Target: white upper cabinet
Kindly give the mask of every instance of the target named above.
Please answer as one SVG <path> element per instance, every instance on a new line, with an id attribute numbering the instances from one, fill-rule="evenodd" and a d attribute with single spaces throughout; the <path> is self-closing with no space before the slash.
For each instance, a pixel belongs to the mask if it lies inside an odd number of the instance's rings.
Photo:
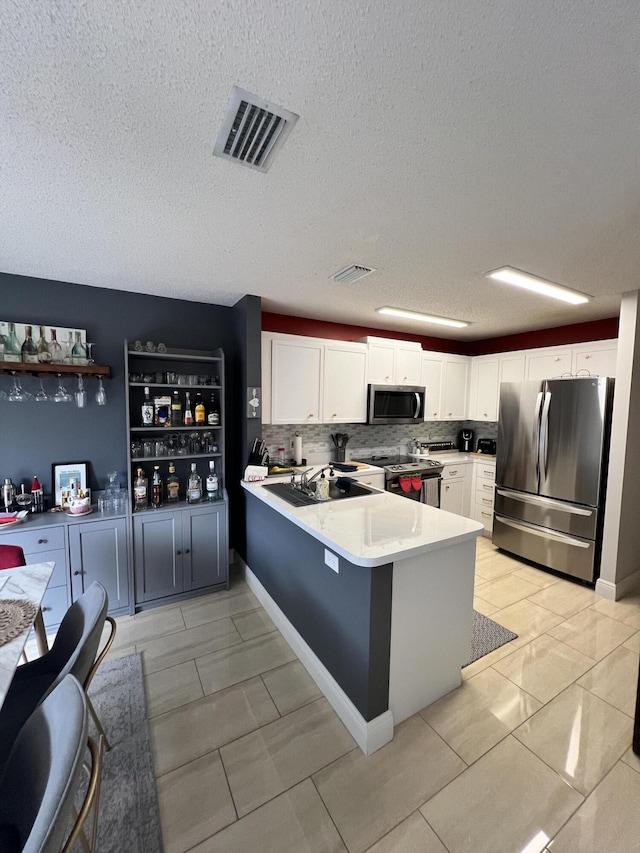
<path id="1" fill-rule="evenodd" d="M 314 338 L 296 337 L 289 340 L 274 338 L 272 342 L 271 354 L 272 372 L 272 399 L 271 424 L 281 424 L 317 423 L 321 421 L 321 413 L 324 349 L 324 344 Z"/>
<path id="2" fill-rule="evenodd" d="M 525 355 L 521 352 L 512 352 L 499 355 L 499 383 L 506 382 L 516 382 L 523 381 L 525 377 Z"/>
<path id="3" fill-rule="evenodd" d="M 463 356 L 458 357 L 446 355 L 443 364 L 442 389 L 442 419 L 449 420 L 462 420 L 466 418 L 469 359 Z"/>
<path id="4" fill-rule="evenodd" d="M 495 356 L 481 356 L 473 359 L 471 367 L 468 418 L 475 421 L 496 421 L 498 408 L 499 359 Z"/>
<path id="5" fill-rule="evenodd" d="M 271 353 L 273 334 L 264 331 L 261 336 L 261 382 L 262 404 L 261 419 L 263 424 L 271 424 L 271 400 L 272 392 L 271 381 L 272 374 Z"/>
<path id="6" fill-rule="evenodd" d="M 540 350 L 534 350 L 526 353 L 526 379 L 532 380 L 558 378 L 564 374 L 570 375 L 572 371 L 572 348 L 545 348 Z"/>
<path id="7" fill-rule="evenodd" d="M 418 343 L 395 341 L 389 339 L 369 337 L 365 339 L 368 347 L 368 383 L 373 384 L 406 385 L 419 385 L 420 381 L 422 354 L 422 349 Z"/>
<path id="8" fill-rule="evenodd" d="M 573 349 L 573 367 L 572 372 L 577 375 L 590 375 L 616 377 L 617 345 L 617 340 L 609 340 L 575 345 Z"/>
<path id="9" fill-rule="evenodd" d="M 324 370 L 322 423 L 366 423 L 367 385 L 367 348 L 364 344 L 336 341 L 325 344 L 324 357 Z"/>
<path id="10" fill-rule="evenodd" d="M 395 370 L 396 384 L 401 385 L 419 385 L 420 383 L 422 360 L 423 351 L 420 347 L 398 344 L 396 348 L 396 357 Z"/>
<path id="11" fill-rule="evenodd" d="M 441 419 L 441 396 L 443 364 L 443 359 L 441 355 L 437 353 L 424 353 L 422 357 L 422 365 L 421 378 L 419 384 L 426 388 L 425 412 L 424 419 L 428 421 Z"/>

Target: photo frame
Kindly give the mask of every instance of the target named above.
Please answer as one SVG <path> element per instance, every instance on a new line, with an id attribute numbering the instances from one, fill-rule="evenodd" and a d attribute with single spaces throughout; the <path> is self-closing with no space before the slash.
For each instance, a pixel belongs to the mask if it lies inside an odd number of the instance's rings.
<path id="1" fill-rule="evenodd" d="M 70 463 L 54 463 L 52 466 L 52 492 L 55 506 L 58 506 L 64 509 L 68 508 L 68 504 L 71 480 L 75 479 L 77 483 L 79 497 L 83 497 L 90 496 L 90 490 L 88 487 L 88 462 L 72 462 Z"/>

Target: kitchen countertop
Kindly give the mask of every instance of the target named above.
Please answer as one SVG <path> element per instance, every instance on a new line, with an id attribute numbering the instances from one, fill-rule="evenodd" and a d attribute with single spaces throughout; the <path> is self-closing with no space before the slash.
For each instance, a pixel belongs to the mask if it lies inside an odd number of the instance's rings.
<path id="1" fill-rule="evenodd" d="M 417 455 L 412 453 L 408 455 L 417 460 L 422 459 L 433 459 L 438 461 L 445 465 L 450 464 L 461 464 L 470 463 L 474 461 L 478 461 L 495 462 L 497 456 L 488 454 L 473 452 L 466 453 L 464 452 L 442 452 L 444 453 L 421 454 Z"/>
<path id="2" fill-rule="evenodd" d="M 263 482 L 241 484 L 245 490 L 267 504 L 290 521 L 322 542 L 328 547 L 355 565 L 374 567 L 401 560 L 420 554 L 438 550 L 479 536 L 485 528 L 477 522 L 383 491 L 374 490 L 371 495 L 326 502 L 304 507 L 295 507 L 264 489 Z"/>

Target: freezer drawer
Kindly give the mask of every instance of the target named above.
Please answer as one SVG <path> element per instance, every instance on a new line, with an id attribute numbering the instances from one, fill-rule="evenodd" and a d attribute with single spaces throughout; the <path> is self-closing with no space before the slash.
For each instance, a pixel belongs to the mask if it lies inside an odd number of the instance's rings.
<path id="1" fill-rule="evenodd" d="M 593 582 L 595 573 L 595 542 L 593 541 L 563 534 L 500 515 L 496 512 L 494 516 L 492 542 L 498 547 L 541 565 L 589 582 Z"/>
<path id="2" fill-rule="evenodd" d="M 501 487 L 496 487 L 494 504 L 496 513 L 545 528 L 550 528 L 562 533 L 587 539 L 596 539 L 598 512 L 596 508 L 574 504 L 519 492 Z"/>

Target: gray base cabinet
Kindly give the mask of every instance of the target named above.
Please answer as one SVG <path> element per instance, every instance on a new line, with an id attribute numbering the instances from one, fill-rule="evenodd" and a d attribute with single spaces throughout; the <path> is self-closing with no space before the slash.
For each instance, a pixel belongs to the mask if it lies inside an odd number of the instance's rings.
<path id="1" fill-rule="evenodd" d="M 136 601 L 137 605 L 192 591 L 228 585 L 226 503 L 221 501 L 210 504 L 195 505 L 177 509 L 167 509 L 149 510 L 133 517 Z"/>
<path id="2" fill-rule="evenodd" d="M 68 528 L 72 593 L 73 600 L 77 599 L 94 581 L 99 581 L 106 589 L 109 600 L 109 612 L 117 612 L 127 610 L 130 603 L 127 538 L 127 527 L 125 518 L 100 520 L 78 524 L 70 524 Z"/>

